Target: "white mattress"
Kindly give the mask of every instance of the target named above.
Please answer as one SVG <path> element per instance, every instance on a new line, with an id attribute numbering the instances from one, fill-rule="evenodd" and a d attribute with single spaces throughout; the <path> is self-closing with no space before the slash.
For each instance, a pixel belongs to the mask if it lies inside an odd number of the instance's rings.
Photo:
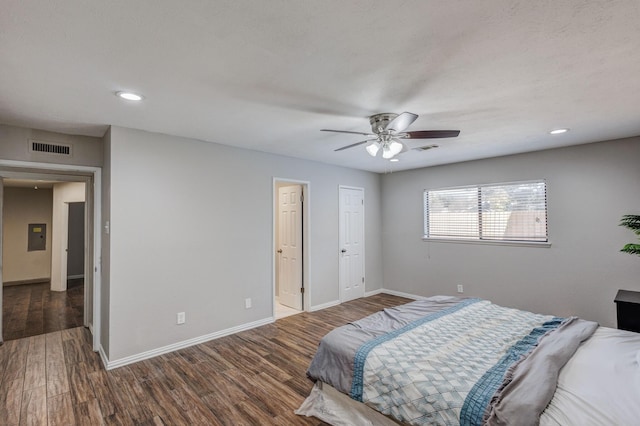
<path id="1" fill-rule="evenodd" d="M 599 327 L 592 336 L 580 346 L 574 355 L 561 370 L 556 391 L 552 400 L 540 418 L 540 426 L 636 425 L 640 423 L 640 334 L 603 327 Z M 314 416 L 335 426 L 366 425 L 391 425 L 396 423 L 390 419 L 341 393 L 326 384 L 317 383 L 311 394 L 296 413 L 301 415 Z"/>

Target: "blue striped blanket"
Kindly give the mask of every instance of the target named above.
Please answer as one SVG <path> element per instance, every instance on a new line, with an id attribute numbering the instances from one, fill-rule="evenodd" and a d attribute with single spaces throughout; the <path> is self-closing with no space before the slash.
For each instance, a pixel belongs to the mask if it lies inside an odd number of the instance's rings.
<path id="1" fill-rule="evenodd" d="M 355 351 L 350 396 L 406 424 L 477 425 L 484 424 L 491 415 L 492 405 L 498 403 L 500 394 L 511 380 L 515 367 L 530 355 L 539 344 L 542 338 L 567 323 L 565 319 L 506 308 L 478 299 L 467 299 L 441 311 L 427 315 L 404 326 L 367 341 Z M 556 388 L 553 383 L 549 400 Z M 548 400 L 538 404 L 546 407 Z M 572 353 L 557 368 L 561 368 Z"/>

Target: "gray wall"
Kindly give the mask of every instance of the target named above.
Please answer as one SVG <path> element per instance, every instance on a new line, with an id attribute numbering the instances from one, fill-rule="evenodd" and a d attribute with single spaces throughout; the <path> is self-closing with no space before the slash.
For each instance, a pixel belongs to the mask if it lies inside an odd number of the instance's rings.
<path id="1" fill-rule="evenodd" d="M 102 166 L 102 140 L 98 138 L 63 134 L 45 131 L 4 125 L 0 125 L 0 158 L 10 160 L 88 166 Z M 68 144 L 72 146 L 72 157 L 47 154 L 29 152 L 29 139 L 47 142 Z"/>
<path id="2" fill-rule="evenodd" d="M 401 172 L 385 175 L 382 180 L 383 256 L 384 288 L 421 296 L 441 294 L 454 295 L 458 284 L 464 285 L 465 295 L 486 298 L 500 304 L 538 312 L 564 316 L 573 315 L 596 321 L 606 326 L 616 327 L 614 298 L 618 289 L 640 290 L 640 258 L 618 252 L 624 244 L 636 240 L 636 235 L 618 225 L 623 214 L 640 214 L 640 138 L 627 139 Z M 538 248 L 422 241 L 423 225 L 423 190 L 473 184 L 525 180 L 546 178 L 548 197 L 548 225 L 551 248 Z"/>
<path id="3" fill-rule="evenodd" d="M 2 278 L 5 283 L 39 280 L 48 281 L 51 276 L 52 218 L 53 190 L 49 188 L 42 188 L 38 189 L 21 187 L 4 187 L 3 218 L 3 263 L 3 269 Z M 28 224 L 46 223 L 46 250 L 28 251 Z"/>
<path id="4" fill-rule="evenodd" d="M 310 189 L 307 200 L 309 211 L 309 295 L 312 307 L 338 301 L 338 185 L 364 186 L 366 202 L 366 287 L 368 291 L 382 288 L 380 176 L 376 174 L 181 138 L 116 127 L 112 127 L 108 143 L 110 172 L 104 175 L 105 184 L 110 178 L 110 212 L 102 218 L 111 222 L 111 235 L 102 241 L 109 246 L 109 254 L 102 253 L 110 262 L 110 277 L 102 283 L 109 281 L 109 360 L 113 361 L 168 345 L 271 317 L 273 296 L 273 177 L 310 181 Z M 175 322 L 177 312 L 186 312 L 186 324 L 178 326 Z M 253 309 L 244 309 L 244 299 L 253 298 Z"/>

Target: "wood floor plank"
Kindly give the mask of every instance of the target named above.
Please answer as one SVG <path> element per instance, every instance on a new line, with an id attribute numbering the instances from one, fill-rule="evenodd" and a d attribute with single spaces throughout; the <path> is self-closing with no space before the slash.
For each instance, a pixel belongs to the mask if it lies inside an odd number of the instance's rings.
<path id="1" fill-rule="evenodd" d="M 86 366 L 86 363 L 78 363 L 67 365 L 70 394 L 73 403 L 76 404 L 88 401 L 96 397 L 92 386 L 89 379 L 89 371 Z"/>
<path id="2" fill-rule="evenodd" d="M 160 417 L 168 424 L 189 424 L 183 412 L 173 401 L 169 393 L 171 391 L 163 386 L 161 382 L 150 381 L 146 381 L 141 384 L 151 399 L 156 402 L 155 409 L 161 411 Z"/>
<path id="3" fill-rule="evenodd" d="M 110 372 L 110 375 L 118 396 L 123 410 L 133 419 L 136 424 L 141 424 L 147 422 L 154 417 L 153 410 L 149 408 L 150 403 L 144 390 L 130 369 L 125 368 L 121 368 Z"/>
<path id="4" fill-rule="evenodd" d="M 171 397 L 184 413 L 190 424 L 213 424 L 218 425 L 222 423 L 212 418 L 212 413 L 202 399 L 198 397 L 188 385 L 170 391 Z"/>
<path id="5" fill-rule="evenodd" d="M 107 372 L 102 370 L 89 373 L 89 379 L 95 394 L 95 398 L 99 404 L 101 413 L 105 417 L 116 414 L 117 410 L 117 402 L 111 387 L 109 380 L 109 376 Z"/>
<path id="6" fill-rule="evenodd" d="M 20 419 L 22 399 L 23 399 L 23 379 L 19 379 L 8 382 L 3 382 L 2 386 L 0 386 L 0 425 L 18 425 Z"/>
<path id="7" fill-rule="evenodd" d="M 47 386 L 42 386 L 42 387 L 26 390 L 23 393 L 20 421 L 20 425 L 32 426 L 39 425 L 47 425 Z"/>
<path id="8" fill-rule="evenodd" d="M 24 389 L 32 389 L 46 385 L 46 372 L 45 343 L 46 339 L 44 335 L 28 337 L 29 346 L 25 370 L 25 378 Z"/>
<path id="9" fill-rule="evenodd" d="M 21 339 L 16 341 L 14 345 L 8 345 L 9 352 L 5 355 L 8 357 L 3 377 L 3 382 L 7 381 L 10 382 L 19 379 L 23 380 L 24 378 L 29 346 L 29 339 Z"/>
<path id="10" fill-rule="evenodd" d="M 244 420 L 241 413 L 233 402 L 225 394 L 217 392 L 202 396 L 202 399 L 212 413 L 217 422 L 225 426 L 233 426 L 241 424 Z"/>
<path id="11" fill-rule="evenodd" d="M 68 378 L 64 353 L 60 331 L 50 333 L 45 336 L 45 343 L 46 347 L 45 354 L 46 359 L 47 395 L 49 397 L 69 392 Z"/>
<path id="12" fill-rule="evenodd" d="M 76 424 L 80 426 L 88 426 L 103 425 L 105 424 L 98 401 L 94 398 L 82 403 L 76 404 L 73 406 L 74 416 L 76 420 Z"/>
<path id="13" fill-rule="evenodd" d="M 75 417 L 72 405 L 71 395 L 68 392 L 63 394 L 57 395 L 47 399 L 48 426 L 72 426 L 76 425 Z"/>
<path id="14" fill-rule="evenodd" d="M 387 295 L 376 295 L 312 313 L 301 313 L 265 326 L 235 334 L 109 371 L 104 370 L 98 355 L 92 351 L 90 333 L 83 327 L 50 333 L 44 336 L 8 341 L 0 349 L 0 425 L 32 424 L 107 425 L 189 425 L 196 424 L 219 425 L 325 425 L 317 419 L 296 416 L 293 412 L 310 392 L 313 384 L 306 376 L 306 371 L 322 337 L 334 328 L 365 316 L 383 308 L 409 302 L 403 298 Z M 34 294 L 30 306 L 38 305 Z M 45 372 L 41 367 L 44 358 Z"/>

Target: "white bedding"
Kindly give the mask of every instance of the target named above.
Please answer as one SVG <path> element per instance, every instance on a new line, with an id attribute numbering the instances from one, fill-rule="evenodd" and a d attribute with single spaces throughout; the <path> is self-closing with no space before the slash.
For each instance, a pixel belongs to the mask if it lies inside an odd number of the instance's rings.
<path id="1" fill-rule="evenodd" d="M 633 425 L 639 424 L 640 412 L 640 334 L 603 327 L 599 327 L 591 338 L 582 343 L 574 355 L 561 370 L 556 391 L 553 398 L 540 418 L 540 425 L 544 426 Z M 311 394 L 296 413 L 308 416 L 314 416 L 335 426 L 364 425 L 379 425 L 396 424 L 381 414 L 353 400 L 325 384 L 317 383 Z"/>
<path id="2" fill-rule="evenodd" d="M 603 327 L 599 327 L 591 338 L 584 342 L 573 356 L 561 370 L 556 391 L 553 398 L 540 419 L 540 425 L 640 425 L 640 334 Z"/>

